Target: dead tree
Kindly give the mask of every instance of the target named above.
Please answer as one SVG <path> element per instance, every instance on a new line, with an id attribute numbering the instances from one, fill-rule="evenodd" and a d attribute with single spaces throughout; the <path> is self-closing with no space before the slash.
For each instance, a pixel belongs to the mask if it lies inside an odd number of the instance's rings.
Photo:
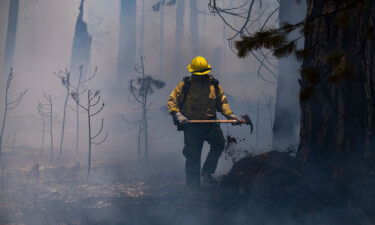
<path id="1" fill-rule="evenodd" d="M 9 110 L 12 110 L 16 108 L 20 103 L 23 99 L 27 91 L 28 90 L 25 90 L 21 93 L 18 96 L 18 97 L 13 100 L 9 100 L 9 91 L 13 78 L 13 69 L 11 68 L 7 79 L 5 91 L 4 108 L 3 113 L 2 124 L 0 132 L 0 153 L 1 181 L 1 185 L 3 185 L 3 181 L 6 164 L 6 161 L 3 150 L 3 141 L 4 133 L 6 125 L 7 117 Z"/>
<path id="2" fill-rule="evenodd" d="M 53 113 L 53 102 L 56 98 L 52 96 L 45 93 L 42 94 L 47 102 L 48 103 L 43 103 L 39 102 L 38 107 L 38 112 L 39 110 L 42 114 L 41 115 L 47 119 L 49 123 L 50 139 L 50 157 L 52 160 L 54 153 L 53 134 L 53 118 L 54 120 Z"/>
<path id="3" fill-rule="evenodd" d="M 41 147 L 40 156 L 44 151 L 45 136 L 46 130 L 46 126 L 49 119 L 49 113 L 44 112 L 42 104 L 38 98 L 38 102 L 37 109 L 38 113 L 41 117 L 42 127 L 42 134 Z"/>
<path id="4" fill-rule="evenodd" d="M 149 98 L 154 92 L 155 88 L 160 89 L 165 86 L 165 82 L 159 79 L 154 76 L 145 74 L 144 59 L 145 58 L 141 57 L 141 64 L 135 67 L 136 72 L 140 75 L 139 77 L 130 81 L 129 89 L 131 94 L 135 101 L 139 104 L 141 112 L 141 117 L 138 122 L 139 126 L 138 139 L 138 158 L 140 162 L 142 159 L 142 140 L 143 142 L 143 158 L 146 162 L 148 159 L 149 148 L 148 139 L 149 135 L 148 134 L 148 113 L 150 109 L 151 103 L 149 102 Z"/>
<path id="5" fill-rule="evenodd" d="M 85 79 L 83 79 L 83 66 L 82 64 L 79 68 L 79 74 L 76 86 L 71 85 L 71 86 L 75 93 L 77 93 L 77 98 L 75 111 L 76 113 L 76 144 L 75 142 L 76 153 L 78 153 L 79 145 L 79 108 L 80 108 L 79 104 L 80 96 L 85 93 L 86 89 L 83 86 L 85 83 L 93 79 L 96 75 L 97 71 L 97 67 L 95 67 L 95 69 L 91 76 Z"/>
<path id="6" fill-rule="evenodd" d="M 92 151 L 92 145 L 99 145 L 103 143 L 107 138 L 108 137 L 108 133 L 107 131 L 105 135 L 100 141 L 96 141 L 102 133 L 104 125 L 104 120 L 102 117 L 99 130 L 93 136 L 92 123 L 92 119 L 101 112 L 104 108 L 105 104 L 101 100 L 100 91 L 95 91 L 94 93 L 89 89 L 87 92 L 87 104 L 88 105 L 84 106 L 79 102 L 78 97 L 78 93 L 74 91 L 71 95 L 74 100 L 82 109 L 86 111 L 87 115 L 88 123 L 88 143 L 89 147 L 88 158 L 88 165 L 87 178 L 90 174 L 91 167 Z M 100 106 L 99 108 L 97 107 Z"/>
<path id="7" fill-rule="evenodd" d="M 53 73 L 61 80 L 61 84 L 65 87 L 66 91 L 64 105 L 63 109 L 62 128 L 61 132 L 60 145 L 59 158 L 61 159 L 62 157 L 63 145 L 65 129 L 66 116 L 66 112 L 68 100 L 69 99 L 71 86 L 70 81 L 70 77 L 71 75 L 67 68 L 66 67 L 64 71 L 60 71 L 56 73 Z"/>

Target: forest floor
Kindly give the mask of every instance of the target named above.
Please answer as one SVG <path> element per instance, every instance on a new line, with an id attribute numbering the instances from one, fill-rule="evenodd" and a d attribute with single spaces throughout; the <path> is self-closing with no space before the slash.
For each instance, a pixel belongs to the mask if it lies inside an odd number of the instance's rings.
<path id="1" fill-rule="evenodd" d="M 204 185 L 200 190 L 190 190 L 184 184 L 183 163 L 175 161 L 173 157 L 168 156 L 152 161 L 142 173 L 134 163 L 118 159 L 104 159 L 95 161 L 90 177 L 86 179 L 87 164 L 72 161 L 49 163 L 44 161 L 36 166 L 38 156 L 34 154 L 18 153 L 11 154 L 10 165 L 6 174 L 6 184 L 0 193 L 0 225 L 26 224 L 30 225 L 61 224 L 94 225 L 98 224 L 151 225 L 229 225 L 256 224 L 273 225 L 277 224 L 293 225 L 297 224 L 342 225 L 360 224 L 375 225 L 375 192 L 374 188 L 375 180 L 374 173 L 367 167 L 360 168 L 355 165 L 356 172 L 350 175 L 339 169 L 332 178 L 325 167 L 313 165 L 304 167 L 303 171 L 296 169 L 295 159 L 287 153 L 273 151 L 256 156 L 247 156 L 236 163 L 229 173 L 221 178 L 218 185 Z"/>
<path id="2" fill-rule="evenodd" d="M 89 178 L 86 177 L 87 169 L 87 164 L 71 161 L 50 163 L 46 158 L 43 163 L 35 153 L 15 152 L 9 155 L 9 166 L 6 170 L 5 185 L 0 191 L 0 224 L 26 224 L 30 225 L 53 224 L 93 224 L 166 225 L 179 224 L 183 225 L 228 224 L 225 214 L 226 208 L 233 206 L 216 201 L 222 190 L 217 186 L 205 186 L 198 190 L 190 190 L 184 184 L 183 164 L 176 165 L 171 157 L 166 157 L 158 162 L 150 163 L 147 170 L 140 172 L 135 163 L 113 159 L 99 160 L 95 161 Z"/>

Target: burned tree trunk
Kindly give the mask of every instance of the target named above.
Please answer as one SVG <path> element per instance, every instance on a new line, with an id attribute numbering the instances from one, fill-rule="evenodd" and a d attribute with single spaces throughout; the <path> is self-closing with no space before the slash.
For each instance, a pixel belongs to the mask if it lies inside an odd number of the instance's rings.
<path id="1" fill-rule="evenodd" d="M 61 80 L 61 84 L 65 87 L 66 91 L 66 94 L 64 102 L 63 111 L 62 126 L 60 142 L 60 147 L 59 158 L 62 159 L 63 148 L 65 129 L 66 119 L 66 115 L 67 105 L 70 94 L 70 90 L 71 86 L 70 81 L 70 77 L 71 75 L 67 68 L 66 67 L 64 71 L 60 71 L 54 74 Z M 82 73 L 80 71 L 80 78 Z"/>
<path id="2" fill-rule="evenodd" d="M 159 64 L 159 72 L 160 74 L 164 74 L 164 70 L 163 72 L 164 66 L 164 12 L 165 14 L 164 9 L 165 9 L 164 2 L 161 2 L 159 11 L 160 13 L 160 31 L 159 29 L 160 36 L 160 41 Z"/>
<path id="3" fill-rule="evenodd" d="M 134 66 L 136 62 L 136 48 L 137 44 L 136 31 L 137 26 L 136 19 L 136 10 L 137 0 L 121 0 L 120 22 L 119 41 L 118 65 L 117 68 L 118 81 L 123 82 L 125 77 L 130 73 L 131 73 Z"/>
<path id="4" fill-rule="evenodd" d="M 199 46 L 199 31 L 198 12 L 198 5 L 197 7 L 198 1 L 196 0 L 190 0 L 190 27 L 191 39 L 191 43 L 192 55 L 196 55 L 198 52 Z"/>
<path id="5" fill-rule="evenodd" d="M 56 98 L 48 94 L 44 93 L 42 94 L 47 102 L 48 103 L 40 103 L 38 100 L 38 111 L 43 118 L 43 120 L 45 119 L 49 121 L 50 142 L 50 158 L 52 161 L 54 152 L 53 146 L 54 148 L 53 139 L 53 117 L 54 119 L 53 112 L 53 102 Z M 44 135 L 43 138 L 44 140 Z M 44 141 L 43 139 L 42 142 Z"/>
<path id="6" fill-rule="evenodd" d="M 4 154 L 3 143 L 4 132 L 6 127 L 7 118 L 9 111 L 15 109 L 22 101 L 27 91 L 28 90 L 26 90 L 20 94 L 19 95 L 18 97 L 13 100 L 10 100 L 9 94 L 10 87 L 14 76 L 13 74 L 13 70 L 14 69 L 10 68 L 10 72 L 7 79 L 6 84 L 5 92 L 4 95 L 5 99 L 4 97 L 3 115 L 1 123 L 2 123 L 0 130 L 0 160 L 1 180 L 0 178 L 1 187 L 3 187 L 4 183 L 4 176 L 6 164 L 6 158 Z"/>
<path id="7" fill-rule="evenodd" d="M 182 66 L 180 65 L 181 61 L 181 51 L 184 27 L 185 7 L 185 0 L 179 0 L 177 1 L 176 14 L 176 21 L 175 36 L 175 40 L 174 55 L 177 66 Z"/>
<path id="8" fill-rule="evenodd" d="M 336 159 L 349 156 L 365 157 L 374 155 L 375 143 L 375 107 L 374 103 L 375 97 L 375 37 L 374 33 L 375 19 L 375 1 L 341 1 L 309 0 L 308 5 L 308 14 L 307 21 L 311 20 L 305 28 L 305 44 L 308 54 L 303 63 L 301 86 L 301 129 L 298 159 L 302 161 L 318 159 L 323 157 Z M 327 16 L 320 16 L 323 12 Z"/>
<path id="9" fill-rule="evenodd" d="M 41 145 L 40 154 L 41 156 L 44 151 L 45 134 L 46 130 L 46 123 L 48 119 L 49 115 L 44 110 L 43 104 L 41 103 L 40 102 L 38 98 L 38 103 L 37 108 L 38 114 L 41 116 L 42 120 L 42 134 Z"/>
<path id="10" fill-rule="evenodd" d="M 10 3 L 9 8 L 9 12 L 7 30 L 6 40 L 5 47 L 5 51 L 3 68 L 4 76 L 9 69 L 13 67 L 14 56 L 15 52 L 16 36 L 18 21 L 19 1 L 20 0 L 11 0 Z"/>
<path id="11" fill-rule="evenodd" d="M 86 69 L 83 77 L 85 77 L 88 71 L 90 61 L 91 49 L 92 38 L 88 31 L 87 23 L 83 20 L 84 8 L 84 0 L 80 0 L 79 13 L 76 22 L 73 41 L 71 56 L 71 60 L 70 69 L 71 74 L 78 74 L 78 69 L 81 65 L 85 65 Z"/>

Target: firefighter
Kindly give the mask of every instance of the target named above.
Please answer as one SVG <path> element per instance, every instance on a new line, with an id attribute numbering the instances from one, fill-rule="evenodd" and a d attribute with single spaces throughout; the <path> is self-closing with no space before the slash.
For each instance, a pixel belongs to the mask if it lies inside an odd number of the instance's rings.
<path id="1" fill-rule="evenodd" d="M 222 131 L 218 123 L 189 123 L 189 120 L 212 120 L 216 119 L 216 111 L 220 112 L 228 119 L 237 121 L 234 125 L 240 124 L 243 122 L 241 118 L 233 114 L 222 88 L 217 79 L 210 75 L 211 67 L 204 57 L 199 56 L 192 59 L 191 63 L 186 67 L 192 76 L 185 77 L 174 89 L 170 95 L 168 101 L 168 108 L 176 124 L 184 133 L 184 143 L 183 154 L 186 159 L 185 169 L 186 175 L 186 185 L 192 187 L 200 187 L 200 176 L 201 174 L 204 182 L 211 183 L 216 183 L 212 175 L 216 169 L 218 161 L 224 149 L 225 141 Z M 201 170 L 201 154 L 204 141 L 208 142 L 210 146 L 210 150 Z"/>

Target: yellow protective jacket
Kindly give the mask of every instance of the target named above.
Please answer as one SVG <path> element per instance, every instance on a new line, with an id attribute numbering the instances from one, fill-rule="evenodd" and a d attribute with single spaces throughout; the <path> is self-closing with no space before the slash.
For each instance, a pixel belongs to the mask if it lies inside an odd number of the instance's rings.
<path id="1" fill-rule="evenodd" d="M 186 81 L 179 82 L 170 95 L 168 101 L 168 108 L 170 113 L 180 112 L 190 120 L 197 120 L 212 119 L 216 118 L 216 111 L 221 112 L 225 116 L 233 113 L 230 107 L 226 97 L 220 84 L 217 85 L 218 89 L 216 92 L 215 89 L 214 81 L 218 82 L 210 75 L 192 75 L 190 78 L 189 90 L 187 90 L 184 98 L 182 91 Z M 215 96 L 217 92 L 219 96 Z M 183 105 L 180 104 L 183 100 Z"/>

